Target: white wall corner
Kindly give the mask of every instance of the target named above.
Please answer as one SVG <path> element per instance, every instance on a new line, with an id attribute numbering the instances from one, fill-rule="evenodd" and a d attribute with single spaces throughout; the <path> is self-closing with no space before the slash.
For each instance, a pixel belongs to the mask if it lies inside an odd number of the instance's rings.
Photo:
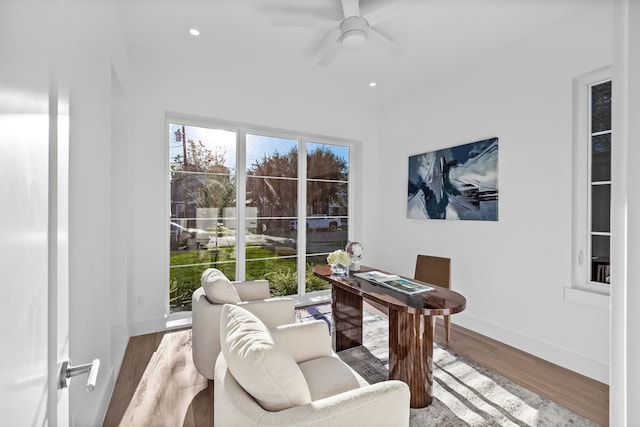
<path id="1" fill-rule="evenodd" d="M 111 328 L 111 358 L 115 372 L 115 376 L 117 377 L 124 358 L 130 335 L 128 325 L 123 325 L 121 326 L 115 326 Z"/>
<path id="2" fill-rule="evenodd" d="M 129 334 L 131 337 L 141 335 L 143 335 L 160 331 L 164 331 L 166 327 L 167 318 L 164 316 L 160 317 L 142 320 L 137 321 L 129 322 Z"/>

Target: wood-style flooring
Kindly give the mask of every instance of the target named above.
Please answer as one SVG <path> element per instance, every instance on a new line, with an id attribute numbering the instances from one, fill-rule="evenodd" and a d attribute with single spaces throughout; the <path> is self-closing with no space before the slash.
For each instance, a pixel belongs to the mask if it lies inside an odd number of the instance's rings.
<path id="1" fill-rule="evenodd" d="M 103 426 L 107 427 L 118 426 L 213 426 L 213 384 L 197 373 L 191 358 L 191 329 L 183 329 L 132 337 L 129 342 Z M 604 426 L 608 426 L 609 408 L 609 386 L 555 365 L 486 337 L 452 324 L 450 343 L 445 343 L 442 318 L 439 318 L 436 330 L 436 342 L 460 355 L 472 360 L 532 391 Z M 384 313 L 384 309 L 371 307 L 365 304 L 367 309 Z"/>
<path id="2" fill-rule="evenodd" d="M 438 316 L 435 337 L 435 342 L 442 346 L 499 374 L 517 384 L 565 407 L 574 412 L 603 426 L 609 426 L 609 386 L 605 384 L 554 364 L 505 344 L 451 323 L 450 340 L 447 344 L 445 337 L 443 316 Z M 386 308 L 377 305 L 373 306 L 365 302 L 365 306 L 386 317 L 387 313 Z"/>
<path id="3" fill-rule="evenodd" d="M 192 360 L 191 349 L 191 328 L 171 331 L 154 333 L 130 338 L 103 425 L 128 427 L 141 426 L 199 426 L 213 426 L 213 384 L 197 372 Z"/>

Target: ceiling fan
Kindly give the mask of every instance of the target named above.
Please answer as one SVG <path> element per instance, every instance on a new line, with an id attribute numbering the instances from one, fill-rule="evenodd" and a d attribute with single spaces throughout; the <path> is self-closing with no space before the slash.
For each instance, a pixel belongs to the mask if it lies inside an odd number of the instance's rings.
<path id="1" fill-rule="evenodd" d="M 372 27 L 389 18 L 396 12 L 421 1 L 422 0 L 405 0 L 385 1 L 382 6 L 361 14 L 359 0 L 341 0 L 344 19 L 340 20 L 328 20 L 299 17 L 272 17 L 273 26 L 290 27 L 321 28 L 331 30 L 326 44 L 323 48 L 323 53 L 318 64 L 327 67 L 343 48 L 355 50 L 360 48 L 369 42 L 397 57 L 403 54 L 404 50 L 393 41 Z"/>

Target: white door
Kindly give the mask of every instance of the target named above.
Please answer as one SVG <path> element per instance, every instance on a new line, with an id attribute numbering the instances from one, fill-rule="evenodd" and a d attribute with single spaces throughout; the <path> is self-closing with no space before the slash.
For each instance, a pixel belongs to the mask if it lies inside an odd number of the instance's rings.
<path id="1" fill-rule="evenodd" d="M 56 25 L 48 5 L 55 3 L 26 1 L 0 2 L 0 195 L 0 299 L 2 303 L 0 327 L 2 346 L 0 353 L 0 418 L 5 426 L 66 426 L 69 419 L 67 389 L 57 390 L 58 362 L 68 356 L 67 233 L 67 144 L 65 111 L 57 112 L 58 94 L 53 90 L 57 86 L 51 66 L 51 29 Z M 60 135 L 56 129 L 60 123 Z M 54 102 L 50 107 L 50 97 Z"/>

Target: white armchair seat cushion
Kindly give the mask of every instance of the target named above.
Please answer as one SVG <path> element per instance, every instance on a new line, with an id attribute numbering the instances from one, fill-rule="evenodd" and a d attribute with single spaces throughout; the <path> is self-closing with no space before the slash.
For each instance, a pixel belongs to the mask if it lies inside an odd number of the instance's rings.
<path id="1" fill-rule="evenodd" d="M 238 304 L 241 300 L 236 289 L 225 275 L 220 270 L 213 268 L 208 268 L 201 274 L 201 284 L 204 290 L 206 297 L 212 302 L 220 304 L 230 303 L 231 304 Z"/>
<path id="2" fill-rule="evenodd" d="M 238 305 L 225 304 L 222 309 L 220 325 L 221 350 L 226 360 L 229 370 L 241 386 L 265 409 L 269 411 L 277 411 L 306 404 L 311 402 L 311 396 L 304 375 L 294 359 L 283 346 L 278 345 L 266 326 L 253 314 Z"/>
<path id="3" fill-rule="evenodd" d="M 312 359 L 323 357 L 332 356 L 333 352 L 331 348 L 331 338 L 326 322 L 321 320 L 307 322 L 295 323 L 278 326 L 270 331 L 279 344 L 283 346 L 293 357 L 298 364 Z"/>
<path id="4" fill-rule="evenodd" d="M 348 391 L 364 387 L 369 385 L 364 379 L 335 355 L 334 356 L 322 357 L 303 362 L 298 365 L 303 374 L 308 386 L 312 401 L 316 401 Z"/>

